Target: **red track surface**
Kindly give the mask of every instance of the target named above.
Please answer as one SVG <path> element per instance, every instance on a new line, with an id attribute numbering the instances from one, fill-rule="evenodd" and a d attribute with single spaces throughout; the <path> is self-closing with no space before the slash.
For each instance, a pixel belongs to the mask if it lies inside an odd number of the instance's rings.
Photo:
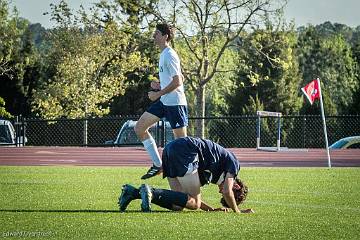
<path id="1" fill-rule="evenodd" d="M 69 165 L 84 166 L 147 166 L 151 165 L 150 157 L 142 147 L 127 147 L 105 148 L 83 147 L 24 147 L 20 148 L 10 147 L 0 147 L 0 165 L 15 166 Z M 297 150 L 293 149 L 276 152 L 258 151 L 255 149 L 243 149 L 236 148 L 230 149 L 239 159 L 242 167 L 314 167 L 328 167 L 326 152 L 324 149 L 301 149 Z M 332 165 L 334 167 L 360 167 L 360 149 L 348 149 L 346 150 L 336 150 L 330 152 Z"/>

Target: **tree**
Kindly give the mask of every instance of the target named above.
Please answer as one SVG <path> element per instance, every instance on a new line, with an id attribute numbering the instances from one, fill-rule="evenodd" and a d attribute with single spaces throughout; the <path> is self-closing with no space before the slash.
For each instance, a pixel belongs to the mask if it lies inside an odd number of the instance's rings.
<path id="1" fill-rule="evenodd" d="M 247 115 L 254 116 L 258 110 L 262 110 L 280 112 L 286 115 L 298 113 L 302 102 L 300 96 L 299 88 L 301 80 L 299 72 L 297 59 L 293 50 L 296 46 L 297 40 L 295 31 L 292 26 L 282 25 L 275 27 L 269 21 L 265 29 L 257 29 L 245 35 L 238 41 L 239 61 L 237 74 L 234 79 L 236 88 L 234 94 L 227 97 L 231 115 Z M 237 146 L 254 146 L 255 132 L 256 127 L 254 121 L 232 129 L 231 126 L 224 127 L 229 134 L 235 137 Z M 264 118 L 262 121 L 262 135 L 274 136 L 276 123 L 275 118 Z M 282 139 L 286 141 L 286 133 L 293 127 L 289 124 L 283 126 L 283 132 Z M 249 138 L 252 134 L 254 138 Z"/>
<path id="2" fill-rule="evenodd" d="M 30 76 L 29 71 L 35 72 L 38 59 L 36 51 L 33 45 L 31 34 L 28 28 L 29 23 L 27 20 L 18 18 L 16 9 L 10 11 L 8 5 L 8 1 L 0 0 L 0 79 L 1 83 L 0 94 L 7 104 L 9 112 L 13 114 L 23 114 L 27 115 L 29 111 L 28 97 L 29 99 L 30 88 L 33 84 L 33 78 L 25 79 Z"/>
<path id="3" fill-rule="evenodd" d="M 10 118 L 13 116 L 6 110 L 5 106 L 5 102 L 3 98 L 1 96 L 0 98 L 0 117 L 5 118 Z"/>
<path id="4" fill-rule="evenodd" d="M 357 78 L 358 86 L 359 86 L 355 92 L 354 91 L 354 95 L 353 99 L 354 99 L 352 106 L 349 110 L 349 113 L 352 114 L 359 114 L 360 112 L 360 26 L 356 27 L 358 28 L 355 28 L 353 36 L 351 42 L 353 56 L 355 59 L 357 63 Z"/>
<path id="5" fill-rule="evenodd" d="M 33 108 L 41 116 L 46 118 L 69 117 L 71 118 L 92 116 L 101 116 L 109 112 L 109 108 L 106 104 L 116 95 L 123 94 L 126 87 L 125 81 L 127 73 L 146 65 L 146 59 L 142 59 L 138 51 L 128 51 L 129 36 L 125 35 L 115 23 L 108 22 L 102 32 L 85 36 L 81 44 L 76 51 L 67 53 L 62 60 L 57 66 L 55 75 L 53 79 L 47 83 L 40 89 L 36 91 L 34 97 Z"/>
<path id="6" fill-rule="evenodd" d="M 77 15 L 73 15 L 66 2 L 62 1 L 57 5 L 52 5 L 52 19 L 58 23 L 57 27 L 51 31 L 44 49 L 49 49 L 47 57 L 47 66 L 52 66 L 47 69 L 47 78 L 43 78 L 43 86 L 35 92 L 33 106 L 33 110 L 43 117 L 51 118 L 62 117 L 72 117 L 101 116 L 109 113 L 109 105 L 114 97 L 123 94 L 130 83 L 127 79 L 130 75 L 144 69 L 148 62 L 132 44 L 132 29 L 127 26 L 120 26 L 108 12 L 112 9 L 106 2 L 100 2 L 89 15 L 84 10 Z M 106 14 L 101 17 L 98 13 L 100 8 Z"/>
<path id="7" fill-rule="evenodd" d="M 254 31 L 243 38 L 239 50 L 239 63 L 236 81 L 237 90 L 235 94 L 229 98 L 232 114 L 239 114 L 252 115 L 256 114 L 256 110 L 263 110 L 281 112 L 285 115 L 289 114 L 298 113 L 301 106 L 301 101 L 299 89 L 301 80 L 299 72 L 297 60 L 293 49 L 295 48 L 297 39 L 295 31 L 291 28 L 282 27 L 281 29 L 275 29 L 270 25 L 265 29 L 259 29 Z"/>
<path id="8" fill-rule="evenodd" d="M 345 40 L 350 43 L 350 42 L 353 37 L 354 32 L 352 28 L 346 25 L 339 23 L 332 23 L 328 21 L 324 22 L 324 23 L 314 26 L 317 33 L 317 34 L 326 38 L 331 37 L 335 35 L 342 35 Z M 301 28 L 303 29 L 307 28 L 305 27 Z"/>
<path id="9" fill-rule="evenodd" d="M 297 50 L 299 61 L 300 71 L 302 72 L 303 86 L 315 78 L 319 77 L 322 84 L 322 91 L 324 102 L 325 113 L 329 115 L 343 114 L 347 112 L 353 101 L 353 95 L 359 86 L 357 75 L 358 67 L 352 53 L 351 47 L 340 34 L 336 34 L 325 37 L 319 34 L 313 26 L 309 26 L 299 33 L 299 38 Z M 312 106 L 304 105 L 301 113 L 309 113 L 318 114 L 318 102 Z"/>
<path id="10" fill-rule="evenodd" d="M 281 5 L 276 5 L 284 1 L 255 0 L 227 1 L 219 0 L 192 0 L 172 1 L 162 1 L 153 12 L 157 18 L 171 22 L 175 25 L 190 54 L 188 63 L 183 64 L 184 75 L 187 82 L 193 92 L 196 99 L 195 109 L 195 115 L 201 117 L 205 117 L 206 95 L 206 86 L 218 73 L 222 72 L 233 71 L 226 65 L 220 64 L 225 53 L 232 45 L 246 27 L 260 24 L 263 16 L 274 11 L 281 9 Z M 204 136 L 204 121 L 201 119 L 196 122 L 197 136 Z M 182 61 L 185 59 L 181 55 Z M 221 42 L 215 43 L 220 40 Z"/>
<path id="11" fill-rule="evenodd" d="M 237 51 L 233 46 L 225 49 L 218 63 L 218 68 L 217 72 L 210 81 L 206 83 L 206 93 L 204 97 L 205 111 L 206 115 L 218 116 L 217 115 L 227 114 L 228 107 L 225 96 L 229 95 L 233 92 L 234 84 L 232 80 L 234 75 L 238 60 L 237 55 Z M 193 67 L 197 60 L 194 55 L 187 46 L 187 43 L 181 39 L 177 39 L 176 43 L 176 47 L 185 69 L 185 73 L 190 69 L 188 68 Z M 187 96 L 189 103 L 196 103 L 198 99 L 197 91 L 193 91 L 198 88 L 195 75 L 187 72 L 187 76 L 191 78 L 192 80 L 187 79 L 185 83 Z M 208 47 L 209 55 L 215 55 L 225 41 L 225 37 L 220 34 L 212 38 L 212 44 Z M 199 116 L 198 104 L 189 104 L 189 110 L 192 115 Z"/>
<path id="12" fill-rule="evenodd" d="M 100 21 L 105 22 L 111 19 L 118 22 L 126 34 L 131 35 L 128 48 L 141 52 L 142 57 L 148 59 L 148 63 L 146 64 L 146 68 L 142 68 L 128 74 L 126 79 L 127 87 L 123 95 L 118 95 L 113 98 L 111 103 L 110 114 L 122 114 L 126 115 L 141 114 L 145 111 L 150 102 L 147 95 L 150 88 L 150 81 L 155 79 L 155 76 L 157 72 L 158 58 L 157 56 L 158 50 L 153 41 L 152 36 L 154 27 L 150 22 L 144 29 L 144 19 L 148 16 L 149 12 L 159 0 L 137 1 L 139 0 L 119 0 L 115 1 L 100 2 L 97 7 L 102 12 L 106 12 L 105 16 Z"/>
<path id="13" fill-rule="evenodd" d="M 5 0 L 0 0 L 0 43 L 1 41 L 0 50 L 0 76 L 6 76 L 10 77 L 13 76 L 14 67 L 11 63 L 12 59 L 13 59 L 17 49 L 18 49 L 20 44 L 21 30 L 16 26 L 20 20 L 18 19 L 16 10 L 14 10 L 14 15 L 11 15 L 12 12 L 9 9 L 8 2 Z"/>

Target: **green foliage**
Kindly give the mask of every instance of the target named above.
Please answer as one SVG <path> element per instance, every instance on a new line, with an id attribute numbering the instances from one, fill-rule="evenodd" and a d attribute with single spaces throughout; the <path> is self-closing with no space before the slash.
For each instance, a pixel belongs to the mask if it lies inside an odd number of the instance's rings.
<path id="1" fill-rule="evenodd" d="M 157 80 L 159 51 L 153 41 L 153 36 L 154 27 L 152 21 L 147 18 L 155 6 L 158 0 L 139 1 L 135 0 L 117 0 L 110 4 L 109 9 L 108 16 L 113 16 L 110 18 L 121 18 L 121 24 L 123 31 L 132 36 L 128 46 L 131 49 L 137 50 L 141 53 L 142 57 L 147 59 L 148 61 L 144 67 L 130 74 L 127 74 L 127 80 L 128 86 L 123 95 L 115 96 L 111 104 L 110 114 L 121 115 L 140 115 L 145 111 L 151 102 L 148 97 L 147 94 L 150 89 L 150 82 L 156 80 Z M 144 24 L 145 18 L 148 27 L 144 29 Z"/>
<path id="2" fill-rule="evenodd" d="M 206 111 L 211 111 L 211 113 L 216 115 L 221 112 L 227 112 L 227 107 L 225 103 L 225 99 L 219 96 L 226 94 L 231 94 L 233 87 L 228 73 L 234 70 L 231 65 L 226 63 L 235 63 L 226 52 L 231 51 L 231 47 L 242 32 L 245 26 L 250 25 L 257 21 L 261 21 L 262 16 L 280 7 L 276 4 L 282 1 L 252 1 L 236 2 L 230 1 L 191 0 L 171 3 L 166 2 L 160 5 L 160 9 L 154 15 L 162 20 L 166 20 L 173 23 L 176 27 L 183 42 L 182 47 L 178 48 L 183 62 L 183 70 L 187 85 L 191 92 L 189 94 L 190 103 L 194 102 L 194 106 L 190 107 L 190 114 L 201 117 L 207 115 Z M 204 136 L 204 125 L 202 121 L 197 121 L 196 126 L 196 136 Z M 212 97 L 211 105 L 205 102 Z M 213 83 L 213 87 L 208 85 Z"/>
<path id="3" fill-rule="evenodd" d="M 357 76 L 358 88 L 354 93 L 353 102 L 351 108 L 349 109 L 349 113 L 353 114 L 357 114 L 360 113 L 360 26 L 359 26 L 354 30 L 352 40 L 351 39 L 352 50 L 353 56 L 357 63 Z"/>
<path id="4" fill-rule="evenodd" d="M 243 115 L 256 115 L 256 111 L 260 110 L 280 112 L 284 115 L 298 113 L 302 102 L 300 97 L 299 86 L 301 81 L 298 69 L 298 64 L 293 50 L 296 45 L 296 32 L 290 27 L 282 27 L 282 29 L 275 29 L 269 24 L 266 29 L 261 29 L 255 30 L 242 38 L 239 47 L 239 63 L 237 75 L 235 79 L 237 87 L 235 94 L 228 97 L 231 111 L 230 114 Z M 267 119 L 262 119 L 262 136 L 267 135 L 271 136 L 274 132 L 268 126 L 271 121 Z M 233 134 L 244 134 L 241 138 L 246 138 L 251 132 L 244 133 L 243 129 L 235 129 Z M 283 126 L 284 132 L 291 132 L 292 125 L 287 126 Z M 281 138 L 286 141 L 287 136 L 284 134 Z"/>
<path id="5" fill-rule="evenodd" d="M 5 107 L 5 102 L 3 98 L 1 96 L 0 98 L 0 117 L 5 118 L 10 118 L 13 116 L 8 112 L 7 111 Z"/>
<path id="6" fill-rule="evenodd" d="M 235 72 L 237 57 L 237 52 L 232 48 L 226 48 L 222 54 L 217 67 L 217 70 L 213 69 L 216 66 L 210 64 L 208 68 L 209 72 L 215 71 L 216 73 L 206 85 L 205 96 L 205 107 L 207 115 L 215 116 L 227 114 L 228 110 L 228 105 L 224 96 L 231 95 L 235 86 L 233 81 L 231 80 Z M 179 37 L 176 41 L 176 49 L 181 59 L 183 70 L 188 78 L 185 83 L 187 96 L 189 104 L 190 115 L 197 115 L 196 107 L 195 103 L 198 96 L 196 94 L 199 87 L 202 81 L 198 74 L 199 74 L 195 69 L 197 66 L 193 64 L 198 61 L 195 54 L 187 47 L 185 42 Z M 219 35 L 212 37 L 212 41 L 207 48 L 209 62 L 213 63 L 226 40 L 225 36 Z M 195 35 L 190 41 L 195 45 L 200 43 L 200 39 Z M 198 46 L 195 50 L 200 51 L 202 47 Z"/>
<path id="7" fill-rule="evenodd" d="M 301 100 L 299 96 L 299 91 L 300 79 L 297 62 L 293 50 L 296 43 L 296 35 L 293 29 L 274 30 L 270 28 L 262 30 L 256 30 L 243 38 L 239 50 L 239 63 L 236 81 L 237 89 L 236 94 L 230 97 L 231 109 L 231 114 L 255 114 L 256 108 L 261 108 L 267 111 L 272 111 L 281 112 L 285 114 L 297 113 L 301 105 Z"/>
<path id="8" fill-rule="evenodd" d="M 258 94 L 257 93 L 255 97 L 251 96 L 249 98 L 249 104 L 244 107 L 243 109 L 243 113 L 245 113 L 247 115 L 256 115 L 256 112 L 259 111 L 264 111 L 264 105 L 259 98 Z"/>
<path id="9" fill-rule="evenodd" d="M 17 52 L 20 47 L 20 38 L 22 31 L 18 27 L 19 20 L 17 16 L 17 12 L 15 11 L 13 12 L 9 10 L 8 0 L 0 0 L 0 43 L 1 41 L 0 48 L 0 76 L 7 75 L 12 77 L 15 70 L 15 66 L 11 65 L 11 61 L 16 57 Z"/>
<path id="10" fill-rule="evenodd" d="M 62 60 L 57 67 L 56 74 L 53 80 L 43 86 L 43 88 L 35 92 L 33 109 L 38 112 L 42 117 L 47 118 L 68 117 L 72 118 L 83 117 L 90 115 L 97 116 L 101 116 L 109 112 L 109 107 L 102 105 L 109 102 L 114 96 L 123 94 L 127 85 L 125 84 L 126 74 L 146 65 L 147 61 L 141 57 L 139 51 L 128 51 L 128 44 L 131 40 L 129 35 L 127 35 L 114 23 L 108 23 L 102 32 L 85 36 L 83 38 L 80 46 L 72 52 L 67 52 Z"/>
<path id="11" fill-rule="evenodd" d="M 303 30 L 299 35 L 299 40 L 297 53 L 299 60 L 299 64 L 303 77 L 303 85 L 318 77 L 320 78 L 324 103 L 324 108 L 327 115 L 341 114 L 345 113 L 353 101 L 353 94 L 359 88 L 358 71 L 358 66 L 353 57 L 350 45 L 345 41 L 344 37 L 336 33 L 327 37 L 318 34 L 314 27 L 310 26 Z M 312 107 L 304 105 L 303 112 L 312 113 L 318 109 L 318 102 Z"/>
<path id="12" fill-rule="evenodd" d="M 119 213 L 117 204 L 121 185 L 127 183 L 138 186 L 142 183 L 139 178 L 146 168 L 122 167 L 8 167 L 2 166 L 0 170 L 1 188 L 0 203 L 1 201 L 0 230 L 3 235 L 9 232 L 40 232 L 51 238 L 64 239 L 183 239 L 185 235 L 197 239 L 360 239 L 360 234 L 358 230 L 360 226 L 359 203 L 360 196 L 359 181 L 359 168 L 334 168 L 330 169 L 320 168 L 242 168 L 240 177 L 246 182 L 250 189 L 248 197 L 243 208 L 253 208 L 256 212 L 250 215 L 229 213 L 196 211 L 170 212 L 153 205 L 154 213 L 140 213 L 140 200 L 134 200 L 128 207 L 129 212 Z M 216 185 L 210 185 L 202 188 L 202 199 L 213 206 L 220 206 L 219 201 L 220 197 Z M 149 179 L 149 184 L 156 187 L 168 189 L 168 183 L 160 177 Z"/>
<path id="13" fill-rule="evenodd" d="M 283 0 L 269 2 L 265 0 L 255 1 L 251 0 L 242 2 L 201 0 L 187 0 L 189 1 L 174 2 L 170 4 L 166 1 L 160 1 L 159 9 L 154 10 L 154 16 L 161 20 L 173 23 L 178 31 L 178 35 L 182 38 L 182 49 L 186 52 L 181 56 L 183 63 L 183 72 L 186 82 L 188 91 L 191 89 L 187 96 L 194 105 L 189 107 L 191 115 L 202 117 L 207 116 L 206 111 L 210 110 L 212 114 L 218 115 L 222 112 L 227 112 L 227 106 L 222 95 L 231 93 L 233 89 L 233 84 L 225 78 L 229 77 L 226 73 L 233 71 L 232 66 L 228 66 L 226 63 L 234 61 L 226 56 L 225 52 L 229 50 L 242 32 L 245 26 L 250 25 L 257 21 L 261 21 L 263 16 L 281 7 L 276 4 Z M 195 128 L 195 136 L 205 137 L 205 126 L 203 120 L 197 120 Z M 211 98 L 213 103 L 207 104 L 207 100 Z M 218 86 L 224 86 L 221 90 Z M 218 81 L 214 80 L 218 76 Z M 213 87 L 208 86 L 212 83 Z"/>
<path id="14" fill-rule="evenodd" d="M 28 30 L 28 21 L 18 17 L 16 9 L 10 11 L 8 1 L 1 0 L 0 3 L 0 82 L 1 86 L 0 91 L 0 95 L 6 101 L 9 111 L 14 114 L 28 113 L 27 98 L 30 97 L 31 88 L 34 84 L 34 79 L 26 77 L 35 72 L 37 57 L 31 38 L 31 34 Z"/>
<path id="15" fill-rule="evenodd" d="M 159 1 L 160 0 L 115 0 L 115 4 L 119 6 L 120 8 L 121 13 L 126 17 L 126 21 L 130 26 L 134 27 L 138 30 L 146 17 L 150 14 L 149 13 L 153 11 L 153 9 Z"/>
<path id="16" fill-rule="evenodd" d="M 289 114 L 303 113 L 310 114 L 319 114 L 318 101 L 313 105 L 303 104 L 300 88 L 316 77 L 321 79 L 326 114 L 360 113 L 360 27 L 353 29 L 345 25 L 326 22 L 317 26 L 300 27 L 297 34 L 293 29 L 274 29 L 270 15 L 274 12 L 276 17 L 282 1 L 227 1 L 193 0 L 179 1 L 157 0 L 123 0 L 99 1 L 89 10 L 81 9 L 75 15 L 64 0 L 51 6 L 50 18 L 57 23 L 55 28 L 46 30 L 38 24 L 29 25 L 28 21 L 18 17 L 16 9 L 9 10 L 9 0 L 0 0 L 0 95 L 6 103 L 8 113 L 28 115 L 37 114 L 43 117 L 82 117 L 86 115 L 101 116 L 105 114 L 141 114 L 149 103 L 146 93 L 149 88 L 149 82 L 157 77 L 158 51 L 152 40 L 154 24 L 160 21 L 168 21 L 176 26 L 177 34 L 173 45 L 181 59 L 189 108 L 191 116 L 253 114 L 257 108 Z M 243 28 L 256 22 L 265 24 L 265 29 L 246 33 Z M 201 129 L 200 125 L 196 124 L 195 129 Z"/>
<path id="17" fill-rule="evenodd" d="M 157 59 L 156 50 L 152 40 L 152 28 L 147 31 L 143 31 L 143 21 L 149 9 L 156 1 L 152 0 L 149 1 L 102 1 L 95 4 L 93 8 L 88 11 L 82 10 L 76 15 L 71 12 L 66 3 L 62 1 L 59 5 L 53 5 L 51 15 L 54 20 L 58 22 L 58 27 L 50 32 L 50 37 L 47 43 L 49 45 L 44 52 L 48 63 L 44 64 L 49 67 L 43 81 L 46 82 L 57 74 L 57 67 L 63 58 L 68 58 L 69 51 L 74 57 L 84 49 L 80 49 L 87 41 L 88 36 L 100 34 L 110 24 L 116 24 L 119 28 L 115 34 L 118 39 L 127 39 L 120 49 L 128 55 L 141 53 L 142 62 L 128 62 L 130 67 L 128 70 L 121 70 L 121 77 L 122 85 L 119 89 L 119 93 L 114 95 L 100 106 L 102 107 L 110 105 L 110 107 L 98 115 L 108 114 L 119 114 L 123 115 L 137 114 L 141 114 L 147 106 L 149 101 L 146 94 L 149 89 L 150 82 L 156 72 Z M 102 38 L 108 38 L 105 34 Z M 116 53 L 119 49 L 114 51 L 114 56 Z M 106 68 L 100 71 L 107 71 Z M 50 51 L 50 55 L 45 53 Z M 110 42 L 114 40 L 109 39 Z"/>

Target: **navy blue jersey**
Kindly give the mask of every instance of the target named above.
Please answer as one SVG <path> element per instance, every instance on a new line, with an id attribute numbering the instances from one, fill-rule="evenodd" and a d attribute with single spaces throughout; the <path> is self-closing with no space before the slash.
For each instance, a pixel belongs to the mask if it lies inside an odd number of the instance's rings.
<path id="1" fill-rule="evenodd" d="M 224 148 L 218 144 L 206 139 L 187 137 L 176 139 L 165 146 L 162 157 L 163 165 L 163 177 L 181 177 L 185 175 L 188 170 L 189 163 L 197 168 L 202 184 L 210 182 L 217 183 L 222 173 L 230 173 L 236 177 L 240 169 L 240 165 L 234 154 Z"/>

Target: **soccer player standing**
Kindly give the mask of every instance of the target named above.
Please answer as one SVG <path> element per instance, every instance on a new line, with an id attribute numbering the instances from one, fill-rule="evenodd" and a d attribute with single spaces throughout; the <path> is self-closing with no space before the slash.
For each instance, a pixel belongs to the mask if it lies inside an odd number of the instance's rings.
<path id="1" fill-rule="evenodd" d="M 180 60 L 176 52 L 170 46 L 170 42 L 174 36 L 174 29 L 168 24 L 165 23 L 157 25 L 153 36 L 155 44 L 160 48 L 161 52 L 159 62 L 159 78 L 160 82 L 152 82 L 151 85 L 152 90 L 148 94 L 149 99 L 153 102 L 149 108 L 142 114 L 135 127 L 135 131 L 138 137 L 142 142 L 146 150 L 149 154 L 153 163 L 153 164 L 146 174 L 140 178 L 145 179 L 155 176 L 161 172 L 162 166 L 162 162 L 155 141 L 148 131 L 149 127 L 158 122 L 161 118 L 165 118 L 170 124 L 173 130 L 174 138 L 184 137 L 187 136 L 188 114 L 186 97 L 185 96 L 183 82 L 183 76 L 181 71 Z"/>

